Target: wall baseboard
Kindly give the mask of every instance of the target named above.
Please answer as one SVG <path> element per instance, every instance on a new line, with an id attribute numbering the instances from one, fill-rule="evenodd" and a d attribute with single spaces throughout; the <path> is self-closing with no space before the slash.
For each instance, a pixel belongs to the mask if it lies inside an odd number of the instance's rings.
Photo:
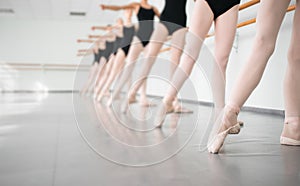
<path id="1" fill-rule="evenodd" d="M 242 107 L 241 111 L 258 113 L 275 115 L 282 116 L 284 116 L 284 110 L 273 109 L 269 108 L 265 108 L 249 106 L 246 106 Z M 41 93 L 45 93 L 45 92 L 54 94 L 67 93 L 79 93 L 79 91 L 77 90 L 57 90 L 43 91 L 25 90 L 2 90 L 1 93 Z M 208 101 L 197 101 L 185 99 L 183 99 L 179 100 L 185 103 L 196 104 L 203 106 L 212 107 L 213 105 L 213 103 Z M 162 96 L 148 95 L 148 97 L 157 99 L 161 99 L 163 98 Z M 123 94 L 125 94 L 125 92 L 120 93 Z"/>
<path id="2" fill-rule="evenodd" d="M 280 116 L 284 116 L 284 110 L 274 109 L 269 108 L 265 108 L 249 106 L 245 106 L 241 108 L 241 111 L 248 112 L 260 113 L 265 114 L 276 115 Z M 183 99 L 181 99 L 179 100 L 185 103 L 196 104 L 204 106 L 211 107 L 214 105 L 213 102 L 205 101 L 198 101 Z M 161 96 L 149 95 L 148 95 L 149 97 L 158 99 L 162 99 L 162 97 Z"/>

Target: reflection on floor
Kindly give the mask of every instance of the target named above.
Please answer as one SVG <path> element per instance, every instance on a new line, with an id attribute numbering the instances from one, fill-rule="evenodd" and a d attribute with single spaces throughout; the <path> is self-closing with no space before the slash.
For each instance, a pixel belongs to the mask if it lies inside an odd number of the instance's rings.
<path id="1" fill-rule="evenodd" d="M 108 109 L 100 104 L 94 104 L 90 98 L 69 94 L 2 94 L 0 100 L 0 186 L 15 186 L 44 186 L 48 185 L 63 186 L 70 185 L 74 186 L 93 185 L 105 186 L 126 185 L 134 186 L 147 185 L 169 185 L 173 186 L 192 185 L 250 185 L 300 185 L 300 148 L 278 145 L 283 121 L 283 117 L 247 112 L 241 112 L 240 117 L 246 124 L 239 135 L 229 136 L 224 147 L 219 155 L 210 155 L 204 150 L 210 125 L 211 108 L 189 104 L 185 104 L 186 107 L 193 109 L 194 113 L 182 115 L 173 114 L 167 115 L 163 129 L 153 129 L 153 117 L 157 107 L 143 108 L 136 104 L 132 105 L 128 113 L 124 115 L 120 110 L 122 102 L 116 101 L 113 108 Z"/>

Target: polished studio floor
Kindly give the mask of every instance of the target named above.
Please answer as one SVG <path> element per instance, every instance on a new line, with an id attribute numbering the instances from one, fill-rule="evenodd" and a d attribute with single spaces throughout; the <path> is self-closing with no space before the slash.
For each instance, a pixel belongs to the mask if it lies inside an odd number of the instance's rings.
<path id="1" fill-rule="evenodd" d="M 181 115 L 175 114 L 168 115 L 162 129 L 152 129 L 153 116 L 157 107 L 144 108 L 134 103 L 126 115 L 121 112 L 122 102 L 116 101 L 113 108 L 109 109 L 100 104 L 94 104 L 89 97 L 80 97 L 76 94 L 20 94 L 0 94 L 0 186 L 45 186 L 49 185 L 62 186 L 70 185 L 75 186 L 119 186 L 123 185 L 138 186 L 145 185 L 149 186 L 166 185 L 174 186 L 191 185 L 226 185 L 231 186 L 250 185 L 279 185 L 300 186 L 300 147 L 290 147 L 278 145 L 283 121 L 281 116 L 262 114 L 251 112 L 242 112 L 239 118 L 246 123 L 239 135 L 229 136 L 223 149 L 218 155 L 208 154 L 205 150 L 205 144 L 208 136 L 211 108 L 207 106 L 200 106 L 185 103 L 185 106 L 193 109 L 194 113 Z"/>

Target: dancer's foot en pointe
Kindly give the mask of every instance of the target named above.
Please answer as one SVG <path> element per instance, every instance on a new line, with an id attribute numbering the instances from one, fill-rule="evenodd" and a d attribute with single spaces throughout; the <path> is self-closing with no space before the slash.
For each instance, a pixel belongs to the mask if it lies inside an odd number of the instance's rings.
<path id="1" fill-rule="evenodd" d="M 139 102 L 140 105 L 144 107 L 149 107 L 156 106 L 156 104 L 150 102 L 146 96 L 141 96 Z"/>
<path id="2" fill-rule="evenodd" d="M 193 111 L 184 107 L 179 103 L 177 99 L 173 102 L 174 113 L 180 114 L 189 113 L 193 113 Z"/>
<path id="3" fill-rule="evenodd" d="M 285 122 L 283 130 L 280 138 L 280 142 L 282 145 L 299 146 L 300 146 L 300 121 L 299 117 L 290 117 L 292 118 L 287 118 Z"/>
<path id="4" fill-rule="evenodd" d="M 237 117 L 239 112 L 239 108 L 237 107 L 230 106 L 226 106 L 224 110 L 223 117 L 221 121 L 221 124 L 218 134 L 217 134 L 211 138 L 213 139 L 209 141 L 207 147 L 209 152 L 214 154 L 218 153 L 221 148 L 222 147 L 226 137 L 229 133 L 233 133 L 238 134 L 240 130 L 240 125 L 237 121 Z"/>
<path id="5" fill-rule="evenodd" d="M 173 103 L 169 103 L 164 101 L 159 105 L 159 107 L 154 120 L 154 126 L 158 128 L 161 128 L 165 119 L 166 115 L 169 113 L 170 113 L 174 112 L 174 108 L 172 104 Z"/>

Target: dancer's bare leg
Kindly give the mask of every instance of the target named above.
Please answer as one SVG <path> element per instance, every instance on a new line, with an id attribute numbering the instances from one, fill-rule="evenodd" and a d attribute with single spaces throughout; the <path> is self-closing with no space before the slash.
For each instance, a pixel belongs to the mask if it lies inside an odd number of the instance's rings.
<path id="1" fill-rule="evenodd" d="M 217 118 L 225 105 L 225 101 L 226 79 L 226 70 L 229 58 L 233 44 L 236 31 L 236 27 L 238 18 L 238 5 L 237 5 L 219 17 L 215 21 L 215 58 L 216 62 L 214 66 L 213 72 L 212 83 L 211 82 L 212 87 L 212 91 L 214 100 L 215 118 Z"/>
<path id="2" fill-rule="evenodd" d="M 171 83 L 167 89 L 167 93 L 164 97 L 163 102 L 159 109 L 158 113 L 155 119 L 155 125 L 159 128 L 162 124 L 166 113 L 170 112 L 172 107 L 172 103 L 176 97 L 179 90 L 180 90 L 184 83 L 191 73 L 195 62 L 199 55 L 202 43 L 208 32 L 212 24 L 214 16 L 211 10 L 206 1 L 196 1 L 193 12 L 189 32 L 186 36 L 186 44 L 184 48 L 185 52 L 182 56 L 180 63 L 173 76 Z"/>
<path id="3" fill-rule="evenodd" d="M 110 75 L 109 76 L 105 83 L 105 84 L 102 89 L 98 98 L 100 102 L 102 98 L 107 91 L 109 91 L 109 89 L 111 86 L 111 85 L 120 71 L 124 66 L 125 58 L 126 57 L 124 52 L 121 50 L 120 49 L 116 55 L 115 60 L 114 60 Z"/>
<path id="4" fill-rule="evenodd" d="M 128 94 L 129 99 L 134 99 L 139 89 L 141 88 L 141 92 L 140 103 L 143 106 L 149 106 L 149 103 L 146 96 L 146 79 L 149 74 L 156 59 L 162 47 L 168 36 L 168 31 L 165 26 L 161 23 L 158 23 L 157 27 L 155 29 L 152 34 L 150 41 L 151 41 L 148 45 L 144 55 L 144 59 L 142 61 L 142 69 L 141 71 L 138 75 L 137 80 L 129 92 L 129 96 Z M 143 86 L 142 88 L 140 87 Z"/>
<path id="5" fill-rule="evenodd" d="M 113 65 L 115 57 L 113 55 L 109 60 L 107 64 L 105 66 L 103 77 L 101 77 L 101 81 L 100 79 L 98 86 L 98 89 L 96 93 L 97 102 L 98 100 L 99 102 L 99 97 L 98 97 L 103 88 L 103 87 L 106 82 L 111 71 L 111 69 Z"/>
<path id="6" fill-rule="evenodd" d="M 290 0 L 273 1 L 265 0 L 260 1 L 260 5 L 257 17 L 257 32 L 251 54 L 247 62 L 242 69 L 234 85 L 230 95 L 229 101 L 224 110 L 224 115 L 221 121 L 222 124 L 215 123 L 215 125 L 221 125 L 219 131 L 220 132 L 225 131 L 232 126 L 236 125 L 237 121 L 237 116 L 240 109 L 252 92 L 256 87 L 260 81 L 267 63 L 274 50 L 277 37 L 282 21 L 286 13 L 286 10 L 289 4 Z M 209 150 L 209 151 L 213 153 L 217 153 L 221 147 L 226 136 L 219 140 L 216 137 Z"/>
<path id="7" fill-rule="evenodd" d="M 98 70 L 97 75 L 95 81 L 95 86 L 93 94 L 94 92 L 94 98 L 96 98 L 97 92 L 98 92 L 100 88 L 99 89 L 99 84 L 102 79 L 104 76 L 105 71 L 107 64 L 107 63 L 106 59 L 102 57 L 100 60 L 98 67 Z"/>
<path id="8" fill-rule="evenodd" d="M 185 37 L 187 32 L 187 28 L 183 28 L 173 33 L 171 41 L 170 60 L 171 61 L 170 66 L 170 81 L 171 81 L 177 67 L 178 67 L 182 53 L 185 43 Z M 192 111 L 183 107 L 176 97 L 173 102 L 172 105 L 173 103 L 174 112 L 179 113 L 192 113 Z"/>
<path id="9" fill-rule="evenodd" d="M 134 37 L 134 39 L 131 45 L 127 58 L 127 63 L 125 66 L 121 76 L 118 82 L 116 82 L 115 90 L 113 92 L 111 99 L 109 101 L 110 105 L 114 99 L 118 96 L 121 91 L 123 87 L 127 82 L 131 75 L 134 69 L 135 63 L 143 49 L 144 49 L 140 41 L 137 37 Z"/>
<path id="10" fill-rule="evenodd" d="M 141 84 L 140 93 L 140 97 L 139 104 L 142 106 L 146 107 L 155 106 L 155 104 L 149 102 L 148 98 L 147 97 L 147 81 L 146 79 L 142 85 Z"/>
<path id="11" fill-rule="evenodd" d="M 82 95 L 87 93 L 90 89 L 92 85 L 94 82 L 95 78 L 97 74 L 97 68 L 98 64 L 96 63 L 94 63 L 91 68 L 89 72 L 89 76 L 87 81 L 80 93 L 81 95 L 82 93 Z"/>
<path id="12" fill-rule="evenodd" d="M 298 0 L 296 4 L 296 11 L 294 15 L 293 28 L 290 46 L 288 54 L 288 64 L 285 77 L 284 84 L 285 109 L 285 124 L 281 136 L 284 137 L 299 141 L 300 139 L 300 95 L 300 52 L 299 54 L 300 48 L 300 4 Z M 281 143 L 284 144 L 282 140 Z"/>

